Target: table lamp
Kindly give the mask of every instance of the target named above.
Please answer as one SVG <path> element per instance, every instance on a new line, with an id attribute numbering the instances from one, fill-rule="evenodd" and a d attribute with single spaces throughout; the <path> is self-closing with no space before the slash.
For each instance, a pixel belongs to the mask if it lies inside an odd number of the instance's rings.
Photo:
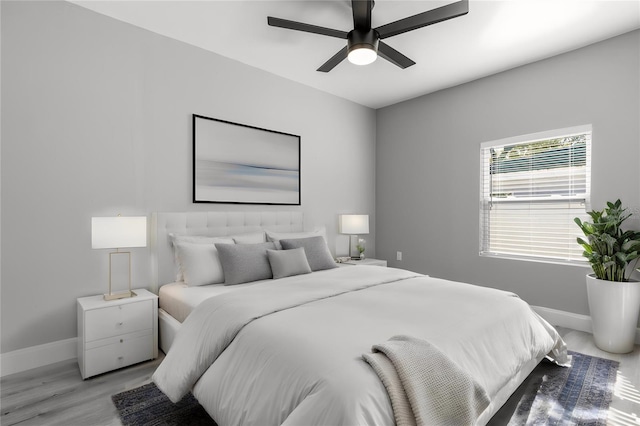
<path id="1" fill-rule="evenodd" d="M 116 251 L 109 253 L 109 290 L 108 294 L 104 294 L 104 300 L 112 300 L 136 296 L 131 287 L 131 253 L 128 251 L 120 251 L 120 249 L 127 248 L 146 247 L 147 243 L 147 220 L 146 216 L 138 217 L 124 217 L 120 215 L 116 217 L 92 217 L 92 249 L 116 249 Z M 116 293 L 112 293 L 112 268 L 114 259 L 119 257 L 128 263 L 128 291 Z"/>
<path id="2" fill-rule="evenodd" d="M 339 232 L 342 234 L 346 234 L 350 235 L 349 254 L 352 259 L 360 259 L 360 256 L 351 256 L 353 244 L 353 237 L 357 241 L 357 236 L 361 234 L 369 234 L 369 215 L 358 215 L 348 214 L 348 215 L 339 215 Z"/>

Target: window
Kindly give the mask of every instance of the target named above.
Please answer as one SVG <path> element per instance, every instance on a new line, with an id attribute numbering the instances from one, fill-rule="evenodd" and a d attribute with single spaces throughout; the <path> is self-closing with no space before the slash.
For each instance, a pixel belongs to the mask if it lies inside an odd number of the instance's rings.
<path id="1" fill-rule="evenodd" d="M 590 183 L 591 126 L 581 126 L 483 143 L 481 149 L 480 255 L 565 263 L 583 262 L 582 249 L 576 242 L 576 237 L 581 235 L 581 231 L 574 221 L 575 217 L 588 218 Z"/>

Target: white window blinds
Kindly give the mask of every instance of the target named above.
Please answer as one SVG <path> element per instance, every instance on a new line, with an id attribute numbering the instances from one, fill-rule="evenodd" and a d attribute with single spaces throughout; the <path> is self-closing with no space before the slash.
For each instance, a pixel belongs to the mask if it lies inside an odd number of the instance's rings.
<path id="1" fill-rule="evenodd" d="M 553 262 L 583 262 L 582 249 L 576 242 L 576 237 L 581 235 L 581 231 L 574 221 L 574 217 L 587 218 L 586 212 L 589 206 L 591 126 L 582 126 L 573 128 L 558 130 L 485 143 L 481 145 L 481 170 L 480 255 L 510 257 Z"/>

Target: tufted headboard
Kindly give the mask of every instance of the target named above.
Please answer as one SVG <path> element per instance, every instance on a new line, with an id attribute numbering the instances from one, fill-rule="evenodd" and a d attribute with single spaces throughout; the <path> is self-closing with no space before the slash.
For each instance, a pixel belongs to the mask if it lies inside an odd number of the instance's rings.
<path id="1" fill-rule="evenodd" d="M 298 211 L 242 212 L 210 212 L 201 212 L 152 213 L 150 226 L 151 290 L 157 294 L 159 286 L 175 281 L 175 269 L 173 251 L 168 234 L 220 236 L 234 235 L 258 231 L 267 229 L 278 232 L 299 232 L 304 230 L 303 213 Z"/>

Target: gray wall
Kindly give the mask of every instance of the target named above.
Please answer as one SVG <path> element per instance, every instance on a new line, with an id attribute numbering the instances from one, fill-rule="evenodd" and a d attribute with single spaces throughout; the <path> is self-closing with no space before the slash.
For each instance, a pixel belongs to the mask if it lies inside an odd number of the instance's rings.
<path id="1" fill-rule="evenodd" d="M 375 111 L 205 51 L 63 2 L 2 2 L 2 137 L 1 176 L 2 190 L 1 353 L 76 336 L 75 298 L 107 291 L 108 250 L 90 249 L 90 217 L 106 215 L 147 215 L 155 211 L 218 210 L 302 210 L 309 225 L 327 225 L 331 249 L 348 243 L 336 237 L 338 213 L 370 213 L 375 230 Z M 192 204 L 191 199 L 191 113 L 302 135 L 302 207 Z M 148 249 L 132 249 L 134 286 L 147 287 L 149 280 Z M 374 234 L 368 237 L 368 254 L 375 254 Z"/>
<path id="2" fill-rule="evenodd" d="M 580 314 L 589 314 L 584 277 L 590 268 L 479 257 L 479 149 L 482 142 L 513 136 L 585 124 L 593 124 L 592 171 L 592 207 L 601 209 L 606 201 L 621 198 L 627 206 L 640 214 L 640 130 L 639 126 L 640 112 L 640 31 L 635 31 L 612 39 L 552 58 L 378 110 L 376 200 L 378 256 L 391 260 L 390 264 L 438 277 L 475 283 L 513 291 L 532 304 Z M 403 251 L 403 262 L 395 261 L 397 251 Z"/>

